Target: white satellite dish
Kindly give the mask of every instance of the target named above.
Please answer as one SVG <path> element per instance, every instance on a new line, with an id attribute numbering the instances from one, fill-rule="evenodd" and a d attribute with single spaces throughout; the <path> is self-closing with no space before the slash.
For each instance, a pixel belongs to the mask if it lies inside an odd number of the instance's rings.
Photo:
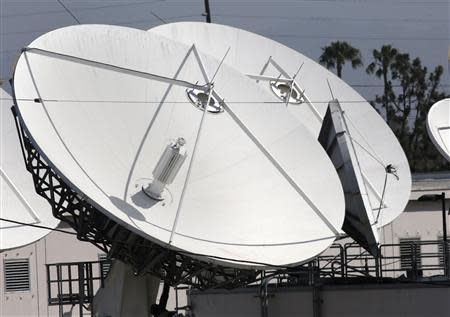
<path id="1" fill-rule="evenodd" d="M 1 192 L 0 207 L 0 218 L 12 221 L 0 221 L 0 250 L 5 250 L 23 246 L 36 241 L 40 239 L 50 232 L 50 230 L 29 226 L 28 224 L 48 227 L 51 229 L 55 229 L 59 222 L 52 214 L 50 206 L 40 197 L 36 194 L 31 176 L 24 168 L 23 157 L 13 116 L 11 112 L 11 106 L 14 104 L 12 99 L 3 88 L 0 88 L 1 133 L 0 134 L 0 179 Z"/>
<path id="2" fill-rule="evenodd" d="M 255 263 L 264 263 L 270 266 L 302 263 L 323 251 L 338 237 L 344 218 L 344 198 L 341 185 L 334 168 L 322 147 L 300 122 L 280 106 L 276 96 L 255 85 L 254 81 L 220 62 L 228 50 L 218 60 L 199 53 L 195 46 L 187 46 L 144 31 L 114 26 L 89 25 L 68 27 L 45 34 L 33 42 L 20 56 L 14 74 L 14 89 L 21 122 L 34 145 L 64 181 L 93 206 L 131 231 L 166 248 L 188 252 L 209 262 L 214 261 L 232 266 L 255 267 Z"/>
<path id="3" fill-rule="evenodd" d="M 346 231 L 367 248 L 374 250 L 375 245 L 368 246 L 365 241 L 378 241 L 377 229 L 393 221 L 403 210 L 409 199 L 411 186 L 411 177 L 408 161 L 395 136 L 383 120 L 364 98 L 343 81 L 320 65 L 300 53 L 277 42 L 249 32 L 228 26 L 195 22 L 181 22 L 158 26 L 149 30 L 150 33 L 158 34 L 189 45 L 195 42 L 199 50 L 218 58 L 224 50 L 231 48 L 225 63 L 237 69 L 256 81 L 262 87 L 278 97 L 295 117 L 315 136 L 319 135 L 330 100 L 336 98 L 342 109 L 342 116 L 346 121 L 347 129 L 359 163 L 355 168 L 361 174 L 365 188 L 361 189 L 360 194 L 367 196 L 366 201 L 367 213 L 360 210 L 349 211 L 353 217 L 346 217 Z M 386 174 L 387 169 L 394 170 L 395 167 L 397 175 Z M 354 224 L 348 222 L 355 218 Z M 330 87 L 334 96 L 331 96 Z"/>
<path id="4" fill-rule="evenodd" d="M 431 108 L 428 113 L 427 118 L 427 128 L 429 136 L 435 146 L 444 157 L 450 162 L 450 99 L 444 99 L 435 103 Z"/>

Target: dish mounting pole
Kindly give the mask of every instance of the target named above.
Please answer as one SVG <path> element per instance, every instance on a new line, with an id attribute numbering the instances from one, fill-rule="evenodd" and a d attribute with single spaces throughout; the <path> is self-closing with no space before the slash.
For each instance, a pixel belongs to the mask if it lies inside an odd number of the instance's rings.
<path id="1" fill-rule="evenodd" d="M 209 0 L 204 0 L 205 9 L 205 13 L 203 14 L 206 18 L 206 22 L 208 23 L 211 23 L 211 13 L 210 9 Z"/>

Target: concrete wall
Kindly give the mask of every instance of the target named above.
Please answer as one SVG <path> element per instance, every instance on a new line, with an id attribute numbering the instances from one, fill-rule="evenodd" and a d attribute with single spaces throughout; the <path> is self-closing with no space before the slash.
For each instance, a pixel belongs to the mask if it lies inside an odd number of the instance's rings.
<path id="1" fill-rule="evenodd" d="M 399 287 L 367 287 L 363 286 L 353 287 L 346 286 L 342 287 L 325 287 L 320 291 L 321 303 L 318 316 L 325 317 L 450 317 L 450 288 L 425 287 L 418 285 L 406 285 Z M 258 290 L 243 289 L 230 292 L 216 292 L 194 293 L 189 296 L 195 317 L 261 317 L 260 301 L 257 297 Z M 312 288 L 298 288 L 296 289 L 280 289 L 271 291 L 269 299 L 269 317 L 314 317 Z"/>
<path id="2" fill-rule="evenodd" d="M 337 317 L 357 316 L 374 317 L 439 317 L 450 316 L 450 288 L 412 288 L 407 287 L 405 288 L 342 289 L 336 289 L 323 292 L 322 316 Z"/>

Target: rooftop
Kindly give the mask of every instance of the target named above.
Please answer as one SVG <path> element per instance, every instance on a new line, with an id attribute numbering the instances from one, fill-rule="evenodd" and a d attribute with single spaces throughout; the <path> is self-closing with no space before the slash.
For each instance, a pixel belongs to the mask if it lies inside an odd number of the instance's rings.
<path id="1" fill-rule="evenodd" d="M 450 198 L 450 171 L 439 171 L 441 172 L 421 173 L 412 173 L 412 188 L 411 193 L 410 200 L 418 200 L 419 197 L 426 195 L 440 194 L 444 192 L 447 198 Z"/>

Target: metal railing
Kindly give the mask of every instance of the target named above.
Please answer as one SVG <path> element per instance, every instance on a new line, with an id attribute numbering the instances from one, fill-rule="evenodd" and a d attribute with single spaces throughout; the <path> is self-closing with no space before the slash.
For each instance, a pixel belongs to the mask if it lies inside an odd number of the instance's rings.
<path id="1" fill-rule="evenodd" d="M 290 269 L 260 272 L 258 281 L 249 285 L 255 287 L 270 277 L 270 283 L 272 287 L 278 287 L 304 285 L 314 286 L 326 283 L 381 283 L 387 279 L 391 283 L 397 278 L 418 282 L 429 280 L 435 278 L 434 282 L 450 285 L 450 278 L 449 243 L 441 240 L 433 241 L 410 241 L 406 243 L 394 244 L 384 244 L 379 246 L 379 257 L 374 257 L 355 243 L 339 244 L 332 245 L 326 253 L 303 265 Z M 110 261 L 94 261 L 90 262 L 79 262 L 47 264 L 48 296 L 48 305 L 59 305 L 61 317 L 64 305 L 79 305 L 80 317 L 84 310 L 91 312 L 90 306 L 98 288 L 103 287 Z M 189 306 L 180 307 L 178 299 L 178 291 L 191 289 L 186 286 L 175 287 L 176 295 L 176 311 L 189 311 Z M 400 247 L 404 249 L 400 253 Z"/>
<path id="2" fill-rule="evenodd" d="M 380 273 L 381 277 L 389 276 L 399 272 L 404 273 L 406 277 L 413 279 L 419 279 L 423 277 L 437 275 L 449 278 L 449 274 L 450 268 L 448 258 L 449 260 L 449 242 L 445 243 L 442 239 L 435 241 L 421 241 L 408 243 L 407 245 L 403 244 L 403 247 L 408 249 L 407 256 L 391 255 L 387 255 L 387 250 L 390 248 L 395 248 L 400 246 L 397 244 L 385 244 L 380 246 L 380 251 L 383 255 L 380 259 L 380 264 L 381 268 Z"/>
<path id="3" fill-rule="evenodd" d="M 47 273 L 48 303 L 49 306 L 59 306 L 59 316 L 63 316 L 64 312 L 63 306 L 70 305 L 73 307 L 78 304 L 81 317 L 85 310 L 92 315 L 91 306 L 94 295 L 99 288 L 104 286 L 104 280 L 108 273 L 108 269 L 112 261 L 106 260 L 104 261 L 75 262 L 48 264 L 46 265 Z"/>
<path id="4" fill-rule="evenodd" d="M 350 283 L 362 281 L 369 282 L 375 278 L 377 283 L 382 279 L 388 279 L 402 278 L 419 282 L 434 277 L 446 283 L 450 283 L 450 264 L 449 243 L 442 240 L 432 241 L 414 241 L 398 244 L 384 244 L 379 246 L 379 257 L 374 257 L 355 243 L 348 243 L 343 245 L 335 244 L 323 255 L 317 257 L 310 262 L 294 269 L 278 272 L 274 271 L 276 284 L 280 286 L 287 285 L 313 285 L 319 280 L 331 283 L 337 278 L 346 278 Z M 404 252 L 399 252 L 401 247 Z"/>

